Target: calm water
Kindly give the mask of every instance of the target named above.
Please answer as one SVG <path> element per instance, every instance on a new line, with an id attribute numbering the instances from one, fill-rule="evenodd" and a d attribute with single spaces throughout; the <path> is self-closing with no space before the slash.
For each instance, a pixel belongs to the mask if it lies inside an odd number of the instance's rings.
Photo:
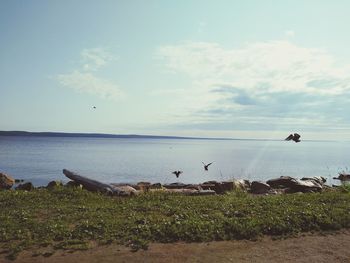
<path id="1" fill-rule="evenodd" d="M 167 183 L 178 181 L 186 183 L 197 183 L 209 180 L 224 180 L 232 178 L 243 178 L 253 180 L 265 180 L 283 175 L 297 177 L 322 175 L 327 178 L 328 183 L 335 183 L 329 178 L 336 176 L 338 172 L 348 169 L 349 163 L 348 152 L 350 148 L 350 142 L 317 142 L 303 141 L 299 143 L 280 141 L 246 141 L 234 140 L 230 141 L 214 140 L 145 139 L 130 139 L 46 137 L 17 137 L 0 136 L 0 172 L 5 172 L 17 178 L 31 181 L 36 185 L 43 185 L 52 180 L 68 181 L 62 173 L 63 167 L 90 177 L 107 183 L 118 182 L 132 182 L 145 181 Z M 214 162 L 209 168 L 208 173 L 203 170 L 202 162 Z M 185 172 L 177 179 L 171 172 L 178 169 Z"/>

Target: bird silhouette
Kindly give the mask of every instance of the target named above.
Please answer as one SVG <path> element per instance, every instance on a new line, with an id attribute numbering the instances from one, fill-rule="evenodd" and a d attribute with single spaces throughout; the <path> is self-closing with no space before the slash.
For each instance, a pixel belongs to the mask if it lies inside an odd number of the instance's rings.
<path id="1" fill-rule="evenodd" d="M 203 162 L 202 162 L 204 166 L 205 171 L 208 171 L 208 168 L 213 162 L 206 164 Z"/>
<path id="2" fill-rule="evenodd" d="M 291 134 L 284 140 L 288 141 L 292 140 L 296 142 L 296 143 L 299 142 L 300 142 L 300 138 L 301 136 L 299 134 L 295 133 L 293 134 L 295 135 Z"/>
<path id="3" fill-rule="evenodd" d="M 176 171 L 171 172 L 176 175 L 177 178 L 180 177 L 178 176 L 184 172 L 178 170 Z"/>

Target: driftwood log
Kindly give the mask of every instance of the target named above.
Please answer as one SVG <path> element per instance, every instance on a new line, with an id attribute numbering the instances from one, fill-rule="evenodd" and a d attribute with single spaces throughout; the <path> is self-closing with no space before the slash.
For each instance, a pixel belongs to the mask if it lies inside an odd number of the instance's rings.
<path id="1" fill-rule="evenodd" d="M 105 193 L 113 195 L 124 195 L 124 191 L 121 190 L 110 185 L 102 183 L 98 181 L 94 180 L 88 178 L 77 174 L 68 170 L 64 169 L 63 170 L 63 174 L 70 179 L 80 184 L 85 188 L 90 191 L 96 191 Z"/>

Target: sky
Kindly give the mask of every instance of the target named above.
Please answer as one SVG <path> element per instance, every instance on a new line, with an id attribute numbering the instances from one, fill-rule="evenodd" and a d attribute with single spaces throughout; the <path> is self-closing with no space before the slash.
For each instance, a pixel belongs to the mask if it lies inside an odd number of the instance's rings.
<path id="1" fill-rule="evenodd" d="M 121 1 L 57 0 L 48 1 L 32 0 L 0 0 L 0 130 L 12 130 L 128 134 L 171 135 L 178 136 L 282 139 L 294 132 L 300 133 L 303 139 L 327 139 L 350 140 L 350 66 L 349 1 L 283 0 L 247 1 L 220 0 L 214 1 L 176 0 Z"/>

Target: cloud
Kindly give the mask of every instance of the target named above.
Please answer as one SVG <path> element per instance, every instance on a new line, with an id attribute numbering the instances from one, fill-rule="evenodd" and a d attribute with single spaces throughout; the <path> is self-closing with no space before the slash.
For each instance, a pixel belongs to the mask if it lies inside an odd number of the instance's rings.
<path id="1" fill-rule="evenodd" d="M 295 45 L 287 41 L 271 41 L 251 44 L 239 49 L 225 49 L 215 43 L 187 42 L 178 45 L 161 47 L 158 52 L 159 56 L 162 57 L 167 67 L 175 71 L 184 73 L 195 79 L 201 79 L 210 80 L 214 82 L 224 82 L 256 92 L 259 92 L 259 85 L 266 84 L 268 92 L 277 92 L 281 91 L 311 93 L 338 94 L 349 88 L 349 78 L 348 73 L 349 67 L 337 67 L 333 57 L 325 51 L 320 49 L 303 48 Z M 306 85 L 308 82 L 318 79 L 335 79 L 338 81 L 345 81 L 346 85 L 328 88 L 314 87 Z"/>
<path id="2" fill-rule="evenodd" d="M 125 95 L 120 89 L 117 84 L 115 84 L 111 81 L 98 77 L 96 71 L 106 66 L 108 62 L 112 61 L 115 58 L 105 50 L 101 48 L 93 48 L 91 49 L 83 49 L 80 54 L 83 64 L 80 68 L 76 69 L 69 73 L 63 74 L 58 74 L 56 77 L 61 86 L 74 90 L 80 93 L 86 93 L 92 95 L 96 95 L 100 97 L 100 98 L 117 100 Z"/>
<path id="3" fill-rule="evenodd" d="M 328 51 L 318 48 L 305 48 L 284 40 L 252 43 L 239 48 L 225 48 L 216 43 L 198 42 L 183 42 L 178 44 L 159 47 L 157 54 L 168 70 L 188 76 L 192 82 L 191 88 L 187 89 L 182 96 L 188 98 L 186 102 L 182 102 L 182 113 L 177 118 L 187 119 L 188 125 L 200 125 L 229 126 L 232 130 L 232 121 L 235 128 L 248 126 L 256 130 L 262 125 L 272 128 L 274 126 L 289 127 L 288 123 L 294 123 L 302 126 L 309 127 L 315 124 L 315 129 L 329 125 L 350 127 L 349 119 L 346 115 L 346 102 L 343 97 L 350 95 L 350 65 L 341 65 Z"/>
<path id="4" fill-rule="evenodd" d="M 90 73 L 84 73 L 77 71 L 73 71 L 72 73 L 66 74 L 61 74 L 57 76 L 59 83 L 64 87 L 72 89 L 81 93 L 87 93 L 93 95 L 97 95 L 101 97 L 101 98 L 118 99 L 123 96 L 123 94 L 116 85 L 109 81 L 97 77 Z"/>
<path id="5" fill-rule="evenodd" d="M 114 58 L 111 54 L 104 49 L 102 48 L 91 48 L 89 49 L 83 49 L 81 52 L 81 57 L 83 64 L 83 69 L 87 71 L 95 71 L 106 65 L 108 62 L 113 60 Z"/>

